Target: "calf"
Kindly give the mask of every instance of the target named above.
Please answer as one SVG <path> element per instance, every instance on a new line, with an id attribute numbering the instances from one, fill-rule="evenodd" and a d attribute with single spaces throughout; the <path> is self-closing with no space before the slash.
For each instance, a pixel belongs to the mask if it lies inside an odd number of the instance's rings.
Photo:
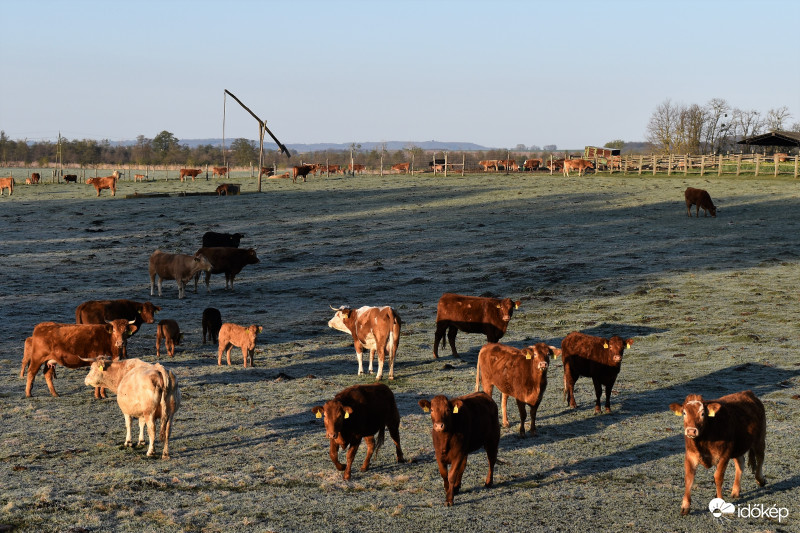
<path id="1" fill-rule="evenodd" d="M 331 308 L 335 311 L 335 315 L 328 323 L 329 327 L 352 335 L 354 345 L 359 366 L 358 375 L 363 375 L 363 347 L 369 349 L 369 373 L 373 374 L 373 361 L 376 350 L 378 354 L 378 372 L 375 380 L 382 380 L 385 354 L 389 353 L 389 380 L 394 379 L 393 368 L 398 347 L 401 327 L 401 319 L 395 310 L 389 306 L 381 307 L 371 307 L 365 306 L 358 309 L 354 309 L 343 306 L 338 309 Z"/>
<path id="2" fill-rule="evenodd" d="M 514 310 L 519 307 L 520 301 L 514 302 L 508 298 L 502 299 L 495 298 L 466 296 L 449 293 L 445 293 L 440 297 L 437 307 L 436 328 L 433 349 L 434 358 L 438 358 L 438 347 L 440 339 L 443 347 L 445 331 L 454 357 L 459 357 L 455 344 L 455 340 L 458 329 L 467 333 L 482 333 L 486 335 L 488 342 L 496 343 L 503 337 L 506 331 Z"/>
<path id="3" fill-rule="evenodd" d="M 162 459 L 169 459 L 169 440 L 173 418 L 181 402 L 181 395 L 175 375 L 159 364 L 150 364 L 138 359 L 114 361 L 106 357 L 98 357 L 91 364 L 91 368 L 84 381 L 87 386 L 108 388 L 117 394 L 117 402 L 125 418 L 126 430 L 125 447 L 132 446 L 131 417 L 138 417 L 140 431 L 137 446 L 144 445 L 144 427 L 147 426 L 149 441 L 147 456 L 154 456 L 155 430 L 156 420 L 160 420 L 159 438 L 163 441 Z"/>
<path id="4" fill-rule="evenodd" d="M 432 423 L 432 438 L 439 471 L 444 483 L 447 506 L 452 506 L 454 497 L 460 490 L 462 476 L 466 466 L 468 454 L 483 447 L 487 453 L 489 468 L 485 483 L 485 487 L 491 487 L 493 482 L 493 473 L 498 451 L 500 433 L 497 406 L 490 396 L 482 392 L 478 392 L 450 400 L 443 395 L 435 396 L 431 401 L 424 399 L 417 402 L 425 412 L 430 411 Z"/>
<path id="5" fill-rule="evenodd" d="M 292 166 L 292 182 L 295 183 L 298 177 L 302 177 L 304 182 L 306 181 L 307 175 L 315 169 L 315 167 L 311 165 L 301 165 L 297 166 Z"/>
<path id="6" fill-rule="evenodd" d="M 68 174 L 63 176 L 65 183 L 77 183 L 78 176 L 74 174 Z"/>
<path id="7" fill-rule="evenodd" d="M 41 177 L 39 173 L 32 173 L 30 178 L 30 183 L 32 184 L 36 184 L 40 183 L 40 181 Z"/>
<path id="8" fill-rule="evenodd" d="M 218 336 L 222 323 L 221 312 L 215 308 L 207 308 L 203 310 L 201 322 L 202 322 L 203 339 L 202 343 L 206 345 L 206 337 L 207 333 L 210 342 L 216 344 L 218 343 Z"/>
<path id="9" fill-rule="evenodd" d="M 530 434 L 536 436 L 536 414 L 547 386 L 547 373 L 551 354 L 555 359 L 561 354 L 561 350 L 541 342 L 522 350 L 501 344 L 491 343 L 484 346 L 480 351 L 477 365 L 475 391 L 479 391 L 479 385 L 482 384 L 483 389 L 491 398 L 494 386 L 501 390 L 502 396 L 501 402 L 503 426 L 508 428 L 507 401 L 509 396 L 515 397 L 520 415 L 520 436 L 525 437 L 526 404 L 530 407 L 531 419 Z"/>
<path id="10" fill-rule="evenodd" d="M 696 205 L 696 217 L 699 217 L 699 211 L 702 207 L 704 211 L 704 217 L 707 217 L 710 212 L 712 217 L 716 217 L 716 207 L 713 203 L 709 194 L 706 190 L 687 187 L 684 194 L 687 211 L 687 216 L 691 217 L 691 206 Z"/>
<path id="11" fill-rule="evenodd" d="M 169 319 L 165 319 L 160 321 L 157 327 L 156 340 L 156 356 L 160 358 L 160 348 L 162 337 L 164 340 L 165 347 L 168 356 L 173 357 L 175 350 L 175 345 L 180 345 L 183 339 L 183 335 L 180 331 L 179 325 L 175 320 Z"/>
<path id="12" fill-rule="evenodd" d="M 229 183 L 224 183 L 219 185 L 216 189 L 216 193 L 220 196 L 224 194 L 225 195 L 236 195 L 240 194 L 240 187 L 237 185 Z"/>
<path id="13" fill-rule="evenodd" d="M 256 264 L 260 261 L 257 256 L 254 248 L 242 249 L 227 247 L 202 247 L 196 253 L 208 258 L 212 268 L 206 270 L 205 281 L 207 291 L 210 291 L 210 278 L 211 274 L 225 273 L 225 290 L 229 285 L 232 291 L 235 276 L 240 273 L 244 266 L 251 264 Z M 195 292 L 199 278 L 199 270 L 195 277 Z"/>
<path id="14" fill-rule="evenodd" d="M 576 159 L 572 160 L 565 160 L 563 163 L 563 175 L 569 177 L 569 170 L 577 170 L 579 176 L 582 176 L 586 171 L 590 169 L 594 170 L 594 166 L 592 162 L 587 160 L 581 159 Z"/>
<path id="15" fill-rule="evenodd" d="M 257 334 L 262 331 L 262 327 L 254 324 L 246 328 L 232 323 L 223 323 L 219 331 L 218 338 L 219 345 L 218 352 L 218 365 L 221 365 L 223 351 L 227 353 L 227 364 L 231 366 L 231 352 L 233 345 L 241 348 L 243 355 L 244 363 L 244 367 L 247 368 L 249 359 L 251 366 L 254 366 L 253 359 Z"/>
<path id="16" fill-rule="evenodd" d="M 112 196 L 115 196 L 116 188 L 116 181 L 118 178 L 117 174 L 112 176 L 102 177 L 95 177 L 86 179 L 86 183 L 94 186 L 96 190 L 98 198 L 100 195 L 100 191 L 106 189 L 110 189 Z"/>
<path id="17" fill-rule="evenodd" d="M 218 176 L 221 178 L 228 174 L 228 168 L 226 167 L 212 167 L 212 177 L 214 177 Z"/>
<path id="18" fill-rule="evenodd" d="M 362 473 L 367 470 L 372 456 L 383 444 L 386 426 L 396 447 L 397 462 L 401 464 L 404 460 L 399 438 L 400 415 L 392 391 L 385 384 L 353 385 L 344 389 L 322 406 L 315 406 L 311 410 L 317 418 L 323 418 L 327 437 L 330 441 L 329 455 L 337 470 L 342 471 L 344 480 L 349 480 L 351 476 L 351 466 L 362 439 L 366 439 L 367 449 L 366 458 L 361 468 Z M 347 449 L 346 466 L 341 464 L 338 459 L 339 448 Z M 378 436 L 376 441 L 375 436 L 376 432 Z"/>
<path id="19" fill-rule="evenodd" d="M 15 185 L 15 181 L 13 177 L 4 177 L 0 179 L 0 196 L 2 196 L 5 189 L 8 189 L 10 197 L 13 193 L 14 185 Z"/>
<path id="20" fill-rule="evenodd" d="M 193 256 L 182 254 L 170 254 L 156 250 L 151 255 L 149 261 L 150 290 L 153 297 L 155 279 L 158 277 L 158 295 L 162 296 L 162 280 L 176 280 L 178 285 L 178 295 L 179 299 L 185 298 L 185 289 L 186 283 L 201 272 L 211 270 L 211 264 L 208 258 L 198 252 Z M 195 281 L 195 292 L 198 290 Z"/>
<path id="21" fill-rule="evenodd" d="M 595 413 L 600 413 L 600 399 L 603 386 L 606 394 L 605 411 L 610 413 L 610 395 L 615 381 L 619 373 L 624 350 L 633 344 L 633 339 L 624 340 L 618 336 L 614 336 L 609 339 L 587 335 L 577 332 L 572 332 L 562 340 L 561 345 L 564 373 L 564 395 L 571 408 L 577 407 L 574 397 L 574 384 L 580 376 L 591 377 L 594 385 L 596 397 Z"/>
<path id="22" fill-rule="evenodd" d="M 672 403 L 669 408 L 678 416 L 683 416 L 685 448 L 685 490 L 681 506 L 681 515 L 688 515 L 691 503 L 691 491 L 697 467 L 700 463 L 707 468 L 716 465 L 714 477 L 716 486 L 716 497 L 721 499 L 725 471 L 731 458 L 735 461 L 735 477 L 731 493 L 734 498 L 739 498 L 741 476 L 744 466 L 745 453 L 748 457 L 748 463 L 759 486 L 765 486 L 766 480 L 762 471 L 765 451 L 766 419 L 763 403 L 749 390 L 742 392 L 727 395 L 715 400 L 704 400 L 701 395 L 689 394 L 683 403 Z"/>

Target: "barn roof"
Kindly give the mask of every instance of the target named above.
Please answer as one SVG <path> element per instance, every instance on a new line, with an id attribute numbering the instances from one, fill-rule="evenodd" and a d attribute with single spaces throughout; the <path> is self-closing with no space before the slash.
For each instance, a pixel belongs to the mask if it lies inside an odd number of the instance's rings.
<path id="1" fill-rule="evenodd" d="M 736 144 L 765 146 L 777 146 L 800 147 L 800 132 L 786 131 L 771 131 L 771 132 L 742 139 Z"/>

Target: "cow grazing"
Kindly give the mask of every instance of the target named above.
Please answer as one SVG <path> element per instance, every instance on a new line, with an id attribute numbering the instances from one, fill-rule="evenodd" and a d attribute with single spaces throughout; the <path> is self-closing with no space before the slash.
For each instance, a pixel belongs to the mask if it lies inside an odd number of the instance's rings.
<path id="1" fill-rule="evenodd" d="M 564 395 L 571 408 L 577 407 L 574 396 L 574 384 L 580 376 L 591 377 L 594 385 L 596 398 L 595 413 L 600 413 L 600 400 L 603 387 L 605 387 L 605 411 L 610 414 L 610 394 L 621 367 L 624 350 L 631 347 L 634 339 L 623 340 L 620 336 L 614 336 L 609 339 L 584 334 L 577 332 L 571 332 L 561 342 L 564 378 Z"/>
<path id="2" fill-rule="evenodd" d="M 221 178 L 228 174 L 228 168 L 226 167 L 212 167 L 212 177 L 214 177 L 218 176 Z"/>
<path id="3" fill-rule="evenodd" d="M 108 176 L 104 177 L 95 177 L 86 179 L 86 183 L 94 186 L 97 192 L 97 196 L 100 197 L 100 191 L 108 188 L 111 192 L 112 196 L 115 196 L 116 188 L 116 180 L 119 178 L 116 176 Z"/>
<path id="4" fill-rule="evenodd" d="M 483 160 L 478 162 L 479 167 L 483 168 L 484 172 L 488 171 L 491 168 L 496 171 L 498 170 L 498 160 Z"/>
<path id="5" fill-rule="evenodd" d="M 681 506 L 681 515 L 688 515 L 691 503 L 691 491 L 697 467 L 700 463 L 707 468 L 717 465 L 714 476 L 716 487 L 716 497 L 721 499 L 724 476 L 729 461 L 733 458 L 735 465 L 735 476 L 731 494 L 735 498 L 739 498 L 741 477 L 747 453 L 749 465 L 759 486 L 765 486 L 766 480 L 762 472 L 765 450 L 766 424 L 765 408 L 751 390 L 728 395 L 715 400 L 704 400 L 701 395 L 689 394 L 683 403 L 672 403 L 669 408 L 678 416 L 683 416 L 685 448 L 685 490 Z"/>
<path id="6" fill-rule="evenodd" d="M 263 176 L 269 177 L 274 175 L 276 173 L 275 172 L 274 168 L 262 167 L 260 168 L 259 177 L 260 178 Z"/>
<path id="7" fill-rule="evenodd" d="M 538 169 L 542 164 L 542 159 L 526 159 L 523 164 L 523 169 L 526 171 L 533 171 Z"/>
<path id="8" fill-rule="evenodd" d="M 106 324 L 63 324 L 52 322 L 45 322 L 35 325 L 30 341 L 26 340 L 20 377 L 24 379 L 26 367 L 28 371 L 25 395 L 31 398 L 31 388 L 36 375 L 42 365 L 47 367 L 44 373 L 46 382 L 52 396 L 58 396 L 53 384 L 56 364 L 73 369 L 90 365 L 80 357 L 90 358 L 110 354 L 115 360 L 122 354 L 128 337 L 136 330 L 135 324 L 124 319 L 115 319 Z M 95 397 L 105 397 L 104 392 L 96 389 Z"/>
<path id="9" fill-rule="evenodd" d="M 180 300 L 185 297 L 185 284 L 201 271 L 208 272 L 211 268 L 211 264 L 205 256 L 197 253 L 193 256 L 185 254 L 170 254 L 156 250 L 151 255 L 149 261 L 150 291 L 153 297 L 155 278 L 158 277 L 158 295 L 162 296 L 162 280 L 176 280 L 178 285 L 178 296 Z M 195 282 L 195 293 L 197 288 Z"/>
<path id="10" fill-rule="evenodd" d="M 202 247 L 206 248 L 211 247 L 229 247 L 238 248 L 240 244 L 241 238 L 245 236 L 243 233 L 224 233 L 209 231 L 202 236 Z"/>
<path id="11" fill-rule="evenodd" d="M 400 317 L 392 307 L 371 307 L 365 306 L 358 309 L 354 309 L 343 306 L 338 309 L 334 309 L 335 315 L 328 323 L 329 327 L 352 335 L 354 345 L 359 366 L 358 375 L 363 375 L 363 350 L 365 346 L 369 351 L 369 373 L 373 374 L 373 360 L 376 350 L 378 355 L 378 372 L 376 376 L 376 381 L 382 379 L 385 356 L 388 351 L 389 357 L 389 380 L 394 379 L 393 369 L 395 358 L 399 344 L 399 340 L 402 323 Z"/>
<path id="12" fill-rule="evenodd" d="M 396 447 L 397 463 L 405 462 L 399 439 L 399 430 L 400 416 L 392 391 L 385 384 L 354 385 L 346 388 L 322 406 L 313 406 L 312 411 L 317 418 L 323 418 L 327 437 L 330 441 L 329 455 L 337 470 L 343 471 L 343 480 L 349 480 L 351 476 L 351 466 L 362 439 L 366 440 L 367 454 L 361 469 L 362 473 L 367 470 L 372 456 L 383 444 L 387 427 Z M 341 464 L 338 459 L 339 449 L 347 449 L 346 466 Z"/>
<path id="13" fill-rule="evenodd" d="M 486 297 L 465 296 L 451 293 L 444 293 L 440 298 L 437 306 L 436 329 L 433 350 L 434 357 L 438 358 L 438 347 L 440 339 L 444 348 L 445 330 L 454 357 L 459 357 L 455 344 L 455 340 L 458 329 L 467 333 L 482 333 L 486 335 L 488 342 L 496 343 L 502 338 L 506 331 L 514 310 L 519 307 L 520 301 L 514 302 L 510 298 L 501 299 Z"/>
<path id="14" fill-rule="evenodd" d="M 586 171 L 590 169 L 594 170 L 594 166 L 592 162 L 584 159 L 574 159 L 570 160 L 564 160 L 563 165 L 562 171 L 564 176 L 569 177 L 569 170 L 577 170 L 579 176 L 582 176 Z"/>
<path id="15" fill-rule="evenodd" d="M 704 217 L 707 217 L 710 212 L 712 217 L 716 217 L 716 207 L 713 203 L 709 194 L 706 190 L 687 187 L 684 194 L 687 211 L 687 216 L 691 217 L 691 206 L 696 205 L 696 217 L 699 217 L 699 211 L 702 207 L 704 211 Z"/>
<path id="16" fill-rule="evenodd" d="M 494 385 L 502 392 L 501 406 L 503 427 L 508 427 L 507 402 L 509 396 L 516 399 L 520 415 L 520 436 L 525 437 L 526 405 L 530 407 L 531 421 L 530 434 L 536 436 L 536 414 L 547 386 L 547 372 L 552 354 L 555 359 L 561 354 L 561 350 L 541 342 L 523 349 L 519 349 L 506 345 L 494 343 L 486 344 L 480 351 L 477 364 L 475 392 L 482 383 L 483 391 L 492 397 Z"/>
<path id="17" fill-rule="evenodd" d="M 443 479 L 447 506 L 452 506 L 454 497 L 460 490 L 462 476 L 465 469 L 469 454 L 483 447 L 487 453 L 489 468 L 485 483 L 486 487 L 492 487 L 494 467 L 497 457 L 500 434 L 497 406 L 490 396 L 481 391 L 451 400 L 442 395 L 436 396 L 431 400 L 422 399 L 418 403 L 425 412 L 430 411 L 432 423 L 432 438 L 439 471 Z"/>
<path id="18" fill-rule="evenodd" d="M 183 339 L 183 335 L 180 331 L 179 325 L 175 320 L 169 319 L 165 319 L 160 321 L 157 327 L 156 340 L 156 356 L 160 358 L 160 350 L 161 340 L 164 339 L 165 348 L 168 356 L 173 357 L 175 352 L 175 345 L 180 345 Z"/>
<path id="19" fill-rule="evenodd" d="M 10 197 L 13 193 L 14 185 L 15 185 L 15 181 L 13 177 L 4 177 L 0 179 L 0 196 L 2 196 L 5 190 L 8 189 Z"/>
<path id="20" fill-rule="evenodd" d="M 392 165 L 391 169 L 398 172 L 407 174 L 409 172 L 410 168 L 410 164 L 411 163 L 408 162 L 404 163 L 400 163 Z"/>
<path id="21" fill-rule="evenodd" d="M 295 183 L 298 177 L 302 177 L 304 182 L 305 182 L 308 174 L 313 171 L 315 167 L 311 165 L 301 165 L 297 166 L 292 166 L 292 182 Z"/>
<path id="22" fill-rule="evenodd" d="M 235 184 L 227 183 L 223 183 L 216 188 L 216 192 L 218 196 L 225 195 L 225 196 L 232 195 L 240 195 L 240 186 Z"/>
<path id="23" fill-rule="evenodd" d="M 182 168 L 180 170 L 180 174 L 179 178 L 182 183 L 186 177 L 191 177 L 193 182 L 197 176 L 201 173 L 201 169 L 194 169 Z"/>
<path id="24" fill-rule="evenodd" d="M 30 179 L 30 184 L 36 184 L 40 183 L 40 181 L 41 177 L 39 173 L 32 173 L 29 179 Z"/>
<path id="25" fill-rule="evenodd" d="M 152 364 L 136 359 L 114 361 L 106 357 L 99 357 L 91 363 L 91 368 L 84 381 L 87 386 L 104 387 L 117 394 L 117 403 L 125 418 L 126 430 L 125 447 L 132 447 L 131 418 L 136 417 L 139 421 L 139 438 L 137 446 L 145 445 L 144 428 L 147 427 L 149 439 L 148 456 L 154 456 L 155 432 L 156 420 L 160 420 L 159 439 L 164 443 L 161 459 L 169 459 L 169 441 L 174 416 L 181 403 L 180 391 L 175 375 L 159 364 Z"/>
<path id="26" fill-rule="evenodd" d="M 250 363 L 250 366 L 254 366 L 253 357 L 255 349 L 256 336 L 262 331 L 262 327 L 254 324 L 247 327 L 246 328 L 232 323 L 223 323 L 218 334 L 218 366 L 221 366 L 223 352 L 226 352 L 227 358 L 227 364 L 231 366 L 231 351 L 233 346 L 241 348 L 243 354 L 244 368 L 248 368 L 248 359 Z"/>
<path id="27" fill-rule="evenodd" d="M 154 324 L 155 316 L 162 308 L 149 302 L 140 302 L 124 299 L 113 300 L 87 301 L 77 307 L 75 313 L 75 324 L 102 324 L 115 319 L 124 319 L 132 322 L 138 331 L 143 323 Z M 121 357 L 127 357 L 126 347 Z"/>
<path id="28" fill-rule="evenodd" d="M 229 285 L 232 291 L 235 276 L 247 265 L 260 263 L 254 248 L 243 249 L 228 247 L 202 247 L 196 253 L 208 258 L 211 265 L 210 269 L 205 270 L 205 282 L 207 291 L 210 291 L 210 280 L 211 274 L 225 273 L 225 290 Z M 195 292 L 199 276 L 199 270 L 195 278 Z"/>
<path id="29" fill-rule="evenodd" d="M 201 322 L 202 322 L 203 339 L 202 343 L 206 345 L 206 335 L 208 334 L 209 341 L 212 343 L 217 344 L 219 331 L 222 325 L 222 320 L 220 311 L 215 308 L 207 308 L 203 310 Z"/>
<path id="30" fill-rule="evenodd" d="M 359 173 L 363 173 L 366 169 L 365 165 L 359 164 L 348 164 L 348 171 L 352 174 Z"/>
<path id="31" fill-rule="evenodd" d="M 74 174 L 68 174 L 63 176 L 65 183 L 77 183 L 78 176 Z"/>

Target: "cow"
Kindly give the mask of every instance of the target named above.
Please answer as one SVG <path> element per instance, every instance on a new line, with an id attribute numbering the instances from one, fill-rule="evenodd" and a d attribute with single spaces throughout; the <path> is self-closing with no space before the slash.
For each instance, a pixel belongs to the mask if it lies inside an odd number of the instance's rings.
<path id="1" fill-rule="evenodd" d="M 174 374 L 159 364 L 151 364 L 138 359 L 132 359 L 116 361 L 106 357 L 97 357 L 91 364 L 91 368 L 84 381 L 87 386 L 104 387 L 116 393 L 118 405 L 125 418 L 126 430 L 125 447 L 132 447 L 131 418 L 136 416 L 139 420 L 139 438 L 137 446 L 145 445 L 144 429 L 147 425 L 149 444 L 146 454 L 149 458 L 154 455 L 155 433 L 156 420 L 160 420 L 159 439 L 164 443 L 161 459 L 169 459 L 169 441 L 174 416 L 181 403 L 181 395 L 177 380 Z"/>
<path id="2" fill-rule="evenodd" d="M 78 176 L 74 174 L 68 174 L 63 176 L 65 183 L 77 183 Z"/>
<path id="3" fill-rule="evenodd" d="M 392 165 L 391 169 L 398 172 L 407 174 L 408 173 L 409 173 L 410 168 L 410 164 L 411 163 L 408 162 L 404 163 L 400 163 Z"/>
<path id="4" fill-rule="evenodd" d="M 205 308 L 202 314 L 201 322 L 203 334 L 203 339 L 202 343 L 206 345 L 206 335 L 208 334 L 209 341 L 214 344 L 218 344 L 218 337 L 219 331 L 222 325 L 222 320 L 220 311 L 215 308 Z"/>
<path id="5" fill-rule="evenodd" d="M 566 160 L 563 162 L 563 166 L 562 170 L 565 177 L 569 177 L 569 170 L 577 170 L 580 177 L 589 169 L 594 170 L 594 166 L 592 162 L 584 159 L 573 159 L 571 160 Z"/>
<path id="6" fill-rule="evenodd" d="M 337 470 L 343 471 L 343 480 L 351 479 L 351 466 L 362 439 L 366 440 L 367 454 L 361 469 L 362 473 L 367 470 L 372 456 L 383 444 L 387 427 L 395 445 L 397 462 L 401 464 L 405 461 L 399 440 L 399 428 L 400 418 L 394 395 L 389 387 L 383 384 L 377 383 L 366 385 L 357 385 L 346 388 L 322 406 L 314 406 L 311 411 L 318 418 L 323 418 L 327 437 L 330 441 L 329 455 Z M 346 466 L 341 464 L 338 459 L 339 449 L 347 449 Z"/>
<path id="7" fill-rule="evenodd" d="M 41 177 L 39 173 L 32 173 L 30 179 L 30 184 L 36 184 L 40 183 L 40 181 Z"/>
<path id="8" fill-rule="evenodd" d="M 100 197 L 100 191 L 108 188 L 111 192 L 112 196 L 115 196 L 116 188 L 116 181 L 119 177 L 111 175 L 113 176 L 87 178 L 86 184 L 93 185 L 97 192 L 97 196 Z"/>
<path id="9" fill-rule="evenodd" d="M 525 437 L 526 404 L 530 407 L 531 419 L 530 433 L 533 437 L 537 434 L 536 423 L 536 414 L 547 386 L 547 372 L 552 354 L 555 360 L 561 353 L 560 349 L 541 342 L 523 349 L 519 349 L 498 343 L 487 343 L 480 351 L 476 368 L 475 393 L 481 384 L 484 391 L 491 397 L 495 385 L 502 393 L 501 406 L 503 427 L 508 427 L 507 402 L 509 396 L 515 397 L 520 415 L 520 436 Z"/>
<path id="10" fill-rule="evenodd" d="M 238 248 L 240 244 L 241 238 L 245 236 L 245 234 L 239 233 L 225 233 L 209 231 L 202 236 L 202 247 L 206 248 L 213 247 L 229 247 Z"/>
<path id="11" fill-rule="evenodd" d="M 542 159 L 526 159 L 523 164 L 523 169 L 526 171 L 533 171 L 538 169 L 542 164 Z"/>
<path id="12" fill-rule="evenodd" d="M 483 168 L 484 172 L 488 171 L 490 169 L 488 168 L 493 168 L 496 172 L 498 169 L 498 160 L 481 160 L 483 161 L 479 161 L 478 165 Z"/>
<path id="13" fill-rule="evenodd" d="M 292 166 L 292 182 L 295 183 L 298 177 L 302 177 L 304 182 L 305 182 L 308 174 L 313 171 L 314 167 L 311 165 L 301 165 L 297 166 Z"/>
<path id="14" fill-rule="evenodd" d="M 369 349 L 369 374 L 373 374 L 373 361 L 376 350 L 378 355 L 378 369 L 376 380 L 382 380 L 385 356 L 388 351 L 389 358 L 389 379 L 394 380 L 393 366 L 398 347 L 402 321 L 396 311 L 390 306 L 378 307 L 364 306 L 358 309 L 349 308 L 345 306 L 335 309 L 331 306 L 335 313 L 334 317 L 327 323 L 329 327 L 352 335 L 354 345 L 359 366 L 358 375 L 363 375 L 363 347 Z"/>
<path id="15" fill-rule="evenodd" d="M 218 334 L 218 366 L 221 366 L 223 352 L 226 352 L 228 366 L 231 366 L 231 351 L 233 346 L 241 348 L 243 354 L 244 368 L 248 368 L 248 359 L 250 363 L 250 366 L 254 366 L 253 357 L 255 349 L 256 336 L 262 331 L 262 327 L 254 324 L 247 327 L 246 328 L 232 323 L 223 323 Z"/>
<path id="16" fill-rule="evenodd" d="M 704 211 L 704 217 L 707 217 L 710 212 L 712 217 L 716 217 L 716 207 L 712 201 L 709 193 L 705 190 L 691 187 L 687 187 L 684 193 L 687 210 L 687 216 L 691 217 L 691 206 L 696 205 L 696 217 L 699 217 L 699 211 L 702 207 Z"/>
<path id="17" fill-rule="evenodd" d="M 549 170 L 556 172 L 561 171 L 562 171 L 564 164 L 565 159 L 554 159 L 549 162 Z"/>
<path id="18" fill-rule="evenodd" d="M 454 497 L 460 490 L 462 476 L 465 469 L 469 454 L 483 447 L 488 457 L 489 468 L 484 487 L 492 487 L 494 468 L 497 457 L 500 434 L 497 406 L 491 397 L 482 391 L 471 394 L 452 399 L 439 395 L 429 400 L 423 399 L 418 402 L 423 411 L 431 413 L 433 445 L 440 474 L 443 479 L 447 506 L 452 506 Z"/>
<path id="19" fill-rule="evenodd" d="M 212 268 L 205 270 L 205 282 L 207 291 L 210 291 L 210 278 L 211 274 L 225 273 L 225 290 L 230 283 L 230 289 L 233 290 L 233 284 L 235 276 L 247 265 L 260 263 L 254 248 L 244 249 L 225 247 L 201 247 L 196 254 L 200 254 L 208 258 Z M 195 292 L 196 292 L 199 275 L 199 270 L 195 276 Z"/>
<path id="20" fill-rule="evenodd" d="M 264 167 L 260 167 L 259 178 L 263 176 L 269 177 L 274 175 L 276 173 L 275 172 L 274 168 Z"/>
<path id="21" fill-rule="evenodd" d="M 158 277 L 158 295 L 162 296 L 162 280 L 176 280 L 178 287 L 178 299 L 185 298 L 185 284 L 202 271 L 208 272 L 212 268 L 208 258 L 201 254 L 197 253 L 193 256 L 185 254 L 171 254 L 155 250 L 149 260 L 150 293 L 153 297 L 155 278 Z M 195 294 L 198 288 L 195 281 Z"/>
<path id="22" fill-rule="evenodd" d="M 504 336 L 513 313 L 520 305 L 519 301 L 514 302 L 510 298 L 500 299 L 496 298 L 467 296 L 450 293 L 445 293 L 440 297 L 437 307 L 436 328 L 433 349 L 434 358 L 438 358 L 438 347 L 440 340 L 443 348 L 445 331 L 454 357 L 459 357 L 455 344 L 455 340 L 458 329 L 467 333 L 482 333 L 486 335 L 488 342 L 496 343 Z"/>
<path id="23" fill-rule="evenodd" d="M 157 327 L 156 340 L 156 356 L 160 358 L 160 348 L 162 337 L 164 341 L 165 348 L 169 357 L 173 357 L 175 352 L 175 345 L 180 345 L 183 339 L 183 333 L 181 333 L 178 323 L 174 320 L 170 319 L 165 319 L 160 321 Z"/>
<path id="24" fill-rule="evenodd" d="M 352 174 L 359 173 L 363 173 L 366 169 L 365 165 L 357 164 L 349 164 L 348 167 L 348 171 Z"/>
<path id="25" fill-rule="evenodd" d="M 240 186 L 235 184 L 228 183 L 224 183 L 219 185 L 216 189 L 216 193 L 220 196 L 224 194 L 225 195 L 240 195 Z"/>
<path id="26" fill-rule="evenodd" d="M 783 153 L 775 152 L 773 158 L 775 163 L 783 162 L 786 162 L 788 159 L 788 155 L 787 153 Z"/>
<path id="27" fill-rule="evenodd" d="M 180 170 L 180 174 L 179 178 L 182 183 L 186 177 L 191 177 L 193 182 L 197 176 L 201 173 L 201 169 L 197 169 L 181 168 Z"/>
<path id="28" fill-rule="evenodd" d="M 145 175 L 141 174 L 135 174 L 134 177 L 134 181 L 144 181 L 145 179 Z"/>
<path id="29" fill-rule="evenodd" d="M 116 300 L 94 300 L 84 302 L 77 307 L 75 313 L 75 324 L 102 324 L 115 319 L 124 319 L 132 322 L 137 327 L 134 332 L 139 330 L 143 323 L 153 324 L 155 316 L 162 308 L 149 302 L 140 302 L 124 299 Z M 123 357 L 127 357 L 126 348 L 123 352 Z"/>
<path id="30" fill-rule="evenodd" d="M 28 372 L 25 395 L 31 398 L 31 388 L 36 375 L 42 365 L 47 365 L 44 374 L 49 391 L 53 397 L 58 397 L 53 382 L 56 364 L 73 369 L 90 365 L 80 357 L 96 357 L 100 355 L 109 355 L 115 359 L 120 357 L 126 344 L 127 339 L 136 329 L 134 322 L 123 319 L 116 319 L 104 324 L 64 324 L 52 322 L 39 323 L 34 328 L 30 341 L 26 340 L 21 369 L 20 378 L 24 378 L 26 367 Z M 96 389 L 95 398 L 105 397 L 105 392 Z"/>
<path id="31" fill-rule="evenodd" d="M 15 181 L 13 177 L 4 177 L 0 179 L 0 196 L 2 196 L 5 189 L 8 189 L 10 197 L 13 193 L 14 185 L 15 185 Z"/>
<path id="32" fill-rule="evenodd" d="M 343 174 L 343 170 L 342 170 L 340 165 L 329 165 L 325 166 L 321 166 L 320 169 L 320 173 L 326 172 L 332 174 Z"/>
<path id="33" fill-rule="evenodd" d="M 766 480 L 762 472 L 765 450 L 766 424 L 765 410 L 762 403 L 749 389 L 713 400 L 705 400 L 699 394 L 688 394 L 683 403 L 672 403 L 669 407 L 674 414 L 683 418 L 685 449 L 685 490 L 681 505 L 681 515 L 688 515 L 691 503 L 691 491 L 698 464 L 708 468 L 717 465 L 714 476 L 716 487 L 716 497 L 721 499 L 725 471 L 729 461 L 733 458 L 735 465 L 735 477 L 731 493 L 734 498 L 739 498 L 741 475 L 745 465 L 745 456 L 759 486 L 765 486 Z"/>
<path id="34" fill-rule="evenodd" d="M 212 167 L 212 177 L 214 177 L 218 176 L 222 179 L 228 172 L 228 168 L 226 167 Z"/>
<path id="35" fill-rule="evenodd" d="M 562 358 L 564 381 L 564 397 L 572 409 L 577 407 L 574 396 L 574 384 L 580 376 L 591 377 L 594 385 L 596 398 L 595 413 L 601 413 L 600 402 L 603 387 L 605 387 L 605 411 L 610 414 L 610 395 L 615 381 L 620 371 L 624 350 L 631 347 L 634 339 L 623 340 L 620 336 L 613 336 L 609 339 L 589 335 L 573 331 L 561 341 Z"/>

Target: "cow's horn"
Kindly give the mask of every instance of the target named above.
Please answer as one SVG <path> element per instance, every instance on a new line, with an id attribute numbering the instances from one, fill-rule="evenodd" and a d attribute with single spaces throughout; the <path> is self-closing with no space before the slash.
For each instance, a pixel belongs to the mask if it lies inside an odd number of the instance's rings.
<path id="1" fill-rule="evenodd" d="M 89 362 L 91 363 L 97 361 L 97 358 L 84 358 L 79 356 L 79 359 L 85 362 Z"/>
<path id="2" fill-rule="evenodd" d="M 338 311 L 340 310 L 333 307 L 333 306 L 329 304 L 329 306 L 332 310 L 337 311 Z"/>
<path id="3" fill-rule="evenodd" d="M 136 319 L 132 319 L 134 320 L 130 320 L 129 319 L 128 324 L 134 324 L 136 321 Z"/>

